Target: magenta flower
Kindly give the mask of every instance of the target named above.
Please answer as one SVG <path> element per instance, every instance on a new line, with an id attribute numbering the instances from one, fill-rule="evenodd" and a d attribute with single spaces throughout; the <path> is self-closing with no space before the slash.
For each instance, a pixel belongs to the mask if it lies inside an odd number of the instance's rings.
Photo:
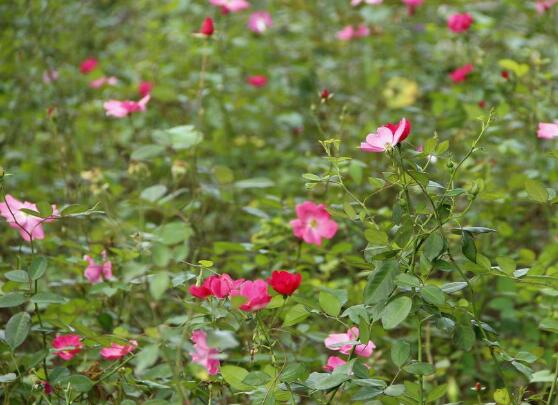
<path id="1" fill-rule="evenodd" d="M 542 122 L 538 124 L 538 128 L 537 137 L 543 139 L 552 139 L 558 137 L 558 120 L 553 123 L 542 123 Z"/>
<path id="2" fill-rule="evenodd" d="M 323 204 L 317 205 L 310 201 L 306 201 L 296 206 L 297 219 L 295 219 L 290 222 L 294 235 L 298 238 L 303 240 L 307 243 L 320 246 L 323 239 L 332 239 L 335 235 L 338 229 L 337 223 L 331 219 L 330 215 Z"/>
<path id="3" fill-rule="evenodd" d="M 48 70 L 44 72 L 42 77 L 43 81 L 45 84 L 49 84 L 53 82 L 58 80 L 59 76 L 59 74 L 57 70 L 53 69 L 52 70 Z"/>
<path id="4" fill-rule="evenodd" d="M 125 356 L 133 351 L 137 348 L 138 344 L 136 340 L 130 340 L 129 345 L 121 345 L 112 343 L 110 347 L 105 347 L 100 350 L 100 354 L 104 359 L 109 360 L 117 360 Z"/>
<path id="5" fill-rule="evenodd" d="M 346 361 L 337 356 L 331 356 L 329 357 L 328 357 L 326 365 L 323 366 L 323 368 L 326 372 L 330 372 L 334 371 L 337 367 L 344 365 L 347 363 Z"/>
<path id="6" fill-rule="evenodd" d="M 374 343 L 370 340 L 365 344 L 357 344 L 359 333 L 359 329 L 356 327 L 352 327 L 345 333 L 331 334 L 323 341 L 326 347 L 331 350 L 338 351 L 343 354 L 347 355 L 351 353 L 354 347 L 354 353 L 362 357 L 370 357 L 376 347 Z"/>
<path id="7" fill-rule="evenodd" d="M 265 75 L 256 75 L 252 76 L 247 77 L 247 83 L 252 86 L 258 88 L 264 87 L 267 85 L 268 79 Z"/>
<path id="8" fill-rule="evenodd" d="M 248 28 L 253 32 L 257 34 L 261 34 L 263 33 L 272 26 L 272 18 L 270 14 L 266 11 L 256 11 L 250 15 L 248 23 Z"/>
<path id="9" fill-rule="evenodd" d="M 449 75 L 451 79 L 454 83 L 458 83 L 466 80 L 467 76 L 472 72 L 474 68 L 472 64 L 468 64 L 456 69 L 452 72 Z"/>
<path id="10" fill-rule="evenodd" d="M 138 87 L 138 91 L 141 97 L 144 97 L 151 94 L 151 92 L 154 86 L 152 82 L 147 81 L 142 81 L 139 85 Z"/>
<path id="11" fill-rule="evenodd" d="M 196 330 L 192 332 L 191 340 L 194 342 L 194 352 L 191 353 L 192 361 L 206 368 L 209 375 L 215 375 L 219 373 L 220 362 L 218 357 L 219 353 L 218 349 L 209 347 L 207 343 L 207 334 L 201 330 Z"/>
<path id="12" fill-rule="evenodd" d="M 0 203 L 0 215 L 4 217 L 9 225 L 11 227 L 18 230 L 21 236 L 25 241 L 29 242 L 32 240 L 42 240 L 45 236 L 42 224 L 54 221 L 59 215 L 59 213 L 55 205 L 52 205 L 52 215 L 47 218 L 41 218 L 27 213 L 20 210 L 27 209 L 38 212 L 37 205 L 26 201 L 21 202 L 9 194 L 5 196 L 5 201 Z"/>
<path id="13" fill-rule="evenodd" d="M 360 148 L 363 152 L 374 153 L 378 153 L 393 149 L 395 146 L 407 137 L 410 130 L 410 125 L 404 117 L 397 126 L 389 123 L 382 127 L 378 128 L 376 133 L 371 133 L 367 135 L 365 142 L 362 142 Z"/>
<path id="14" fill-rule="evenodd" d="M 99 88 L 107 85 L 110 86 L 115 86 L 118 84 L 118 80 L 115 76 L 107 77 L 104 76 L 100 78 L 92 81 L 91 81 L 89 85 L 92 88 Z"/>
<path id="15" fill-rule="evenodd" d="M 220 7 L 222 11 L 226 14 L 230 12 L 233 13 L 238 12 L 250 7 L 250 3 L 245 0 L 209 0 L 212 5 Z"/>
<path id="16" fill-rule="evenodd" d="M 57 350 L 53 353 L 64 360 L 70 360 L 76 355 L 80 352 L 83 347 L 80 336 L 75 334 L 68 334 L 66 335 L 59 335 L 54 338 L 52 342 L 52 347 Z"/>
<path id="17" fill-rule="evenodd" d="M 84 258 L 88 263 L 88 265 L 84 273 L 84 275 L 90 283 L 95 284 L 100 282 L 106 280 L 112 279 L 113 276 L 112 271 L 112 265 L 111 261 L 107 259 L 106 251 L 102 251 L 102 256 L 103 264 L 97 264 L 91 256 L 85 255 Z"/>
<path id="18" fill-rule="evenodd" d="M 264 280 L 259 279 L 252 281 L 243 281 L 237 285 L 235 287 L 230 293 L 230 297 L 241 296 L 245 298 L 245 301 L 239 308 L 244 311 L 256 311 L 264 308 L 268 305 L 272 298 L 268 292 L 268 285 Z"/>
<path id="19" fill-rule="evenodd" d="M 124 117 L 135 112 L 142 112 L 146 110 L 146 105 L 150 99 L 150 95 L 147 95 L 138 102 L 134 101 L 125 101 L 109 100 L 103 104 L 107 116 L 111 116 L 115 117 L 120 118 Z"/>
<path id="20" fill-rule="evenodd" d="M 473 23 L 473 19 L 471 15 L 467 13 L 454 14 L 449 17 L 447 23 L 448 27 L 451 31 L 455 33 L 459 33 L 467 31 Z"/>
<path id="21" fill-rule="evenodd" d="M 87 74 L 91 72 L 96 69 L 98 65 L 98 61 L 94 58 L 88 58 L 81 63 L 80 68 L 80 72 L 83 74 Z"/>

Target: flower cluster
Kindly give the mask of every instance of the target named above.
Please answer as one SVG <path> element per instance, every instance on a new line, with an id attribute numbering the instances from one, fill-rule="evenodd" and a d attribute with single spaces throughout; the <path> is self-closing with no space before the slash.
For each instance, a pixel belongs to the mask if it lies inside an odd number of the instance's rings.
<path id="1" fill-rule="evenodd" d="M 341 354 L 348 355 L 354 354 L 360 357 L 369 358 L 376 347 L 373 341 L 369 340 L 366 344 L 359 343 L 358 339 L 360 334 L 358 327 L 352 327 L 345 333 L 334 333 L 329 335 L 324 341 L 324 345 L 331 350 L 340 352 Z M 330 356 L 324 368 L 327 371 L 332 371 L 336 368 L 346 363 L 346 361 L 337 356 Z"/>

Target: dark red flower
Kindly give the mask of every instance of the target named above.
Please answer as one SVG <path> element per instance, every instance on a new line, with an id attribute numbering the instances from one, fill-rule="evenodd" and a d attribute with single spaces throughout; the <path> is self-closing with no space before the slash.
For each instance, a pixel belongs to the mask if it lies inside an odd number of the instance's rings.
<path id="1" fill-rule="evenodd" d="M 51 385 L 50 385 L 48 381 L 41 381 L 41 386 L 42 384 L 44 392 L 46 395 L 50 395 L 51 394 L 53 390 Z"/>
<path id="2" fill-rule="evenodd" d="M 509 79 L 510 75 L 508 71 L 504 70 L 502 71 L 501 72 L 501 77 L 507 80 Z"/>
<path id="3" fill-rule="evenodd" d="M 273 271 L 271 277 L 267 280 L 273 289 L 280 294 L 285 295 L 291 295 L 297 290 L 301 283 L 302 277 L 300 273 L 293 274 L 287 271 L 281 270 Z"/>
<path id="4" fill-rule="evenodd" d="M 409 120 L 405 119 L 404 122 L 405 127 L 401 136 L 399 139 L 399 143 L 403 141 L 407 138 L 410 133 L 411 129 L 411 124 Z M 390 122 L 384 125 L 384 126 L 391 130 L 394 134 L 402 123 L 394 124 Z"/>
<path id="5" fill-rule="evenodd" d="M 325 88 L 321 91 L 320 96 L 323 101 L 327 101 L 332 95 L 328 89 L 326 88 Z"/>
<path id="6" fill-rule="evenodd" d="M 482 100 L 478 102 L 478 105 L 479 107 L 484 109 L 486 106 L 486 102 L 483 100 Z"/>
<path id="7" fill-rule="evenodd" d="M 207 37 L 211 37 L 213 35 L 214 31 L 214 26 L 213 19 L 208 17 L 206 18 L 205 18 L 201 26 L 199 33 Z"/>

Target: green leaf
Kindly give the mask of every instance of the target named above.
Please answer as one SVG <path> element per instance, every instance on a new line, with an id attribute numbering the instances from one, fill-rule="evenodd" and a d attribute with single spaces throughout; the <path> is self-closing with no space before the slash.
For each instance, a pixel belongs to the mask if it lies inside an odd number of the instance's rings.
<path id="1" fill-rule="evenodd" d="M 507 405 L 511 404 L 511 400 L 510 396 L 508 392 L 505 388 L 503 388 L 495 390 L 493 397 L 497 404 L 500 405 Z"/>
<path id="2" fill-rule="evenodd" d="M 244 379 L 242 381 L 244 384 L 252 386 L 260 386 L 264 385 L 270 381 L 271 381 L 272 377 L 266 373 L 262 371 L 254 371 L 249 373 L 248 373 Z"/>
<path id="3" fill-rule="evenodd" d="M 297 304 L 288 310 L 284 320 L 284 326 L 291 326 L 303 321 L 309 316 L 309 313 L 302 304 Z"/>
<path id="4" fill-rule="evenodd" d="M 476 263 L 477 259 L 477 251 L 475 243 L 472 234 L 466 231 L 462 232 L 462 252 L 466 258 L 475 263 Z"/>
<path id="5" fill-rule="evenodd" d="M 8 280 L 13 281 L 19 283 L 23 283 L 28 284 L 30 280 L 27 272 L 23 270 L 13 270 L 5 273 L 4 275 Z"/>
<path id="6" fill-rule="evenodd" d="M 438 306 L 445 304 L 445 296 L 443 291 L 439 287 L 432 285 L 427 285 L 420 290 L 420 294 L 423 299 L 427 302 L 433 305 Z"/>
<path id="7" fill-rule="evenodd" d="M 39 304 L 61 304 L 65 303 L 69 300 L 66 298 L 50 292 L 40 292 L 36 294 L 31 298 L 32 303 Z"/>
<path id="8" fill-rule="evenodd" d="M 75 391 L 80 392 L 86 392 L 90 391 L 94 384 L 89 378 L 84 375 L 78 374 L 74 375 L 73 375 L 69 378 L 69 382 L 71 386 Z"/>
<path id="9" fill-rule="evenodd" d="M 410 344 L 406 341 L 402 340 L 396 340 L 391 348 L 391 357 L 392 361 L 397 367 L 401 368 L 407 361 L 409 359 L 411 348 Z"/>
<path id="10" fill-rule="evenodd" d="M 397 384 L 395 385 L 391 385 L 387 387 L 384 391 L 384 394 L 389 396 L 396 397 L 403 395 L 405 391 L 405 386 L 402 384 Z"/>
<path id="11" fill-rule="evenodd" d="M 132 160 L 136 160 L 138 161 L 151 159 L 160 155 L 165 151 L 164 147 L 160 145 L 156 145 L 145 145 L 140 147 L 133 152 L 132 151 L 131 158 Z"/>
<path id="12" fill-rule="evenodd" d="M 457 325 L 455 329 L 455 341 L 457 346 L 461 349 L 468 351 L 473 347 L 475 340 L 475 334 L 470 322 L 462 322 Z"/>
<path id="13" fill-rule="evenodd" d="M 382 324 L 385 329 L 393 329 L 396 327 L 406 319 L 410 312 L 412 307 L 412 301 L 410 297 L 405 296 L 401 296 L 391 301 L 382 312 L 381 316 Z"/>
<path id="14" fill-rule="evenodd" d="M 435 368 L 431 364 L 424 362 L 413 362 L 403 367 L 404 370 L 412 374 L 417 375 L 429 375 L 434 373 L 435 372 Z"/>
<path id="15" fill-rule="evenodd" d="M 536 180 L 530 179 L 525 180 L 525 188 L 530 199 L 537 202 L 544 203 L 548 202 L 549 195 L 546 189 L 542 183 Z"/>
<path id="16" fill-rule="evenodd" d="M 147 188 L 142 191 L 140 195 L 141 198 L 150 202 L 154 202 L 158 200 L 162 197 L 164 196 L 167 191 L 167 187 L 164 185 L 154 185 L 152 186 Z"/>
<path id="17" fill-rule="evenodd" d="M 154 344 L 145 347 L 139 351 L 134 360 L 135 362 L 135 373 L 140 376 L 146 369 L 152 366 L 156 363 L 159 356 L 159 349 L 158 345 Z"/>
<path id="18" fill-rule="evenodd" d="M 157 230 L 156 234 L 160 238 L 162 243 L 166 245 L 173 245 L 178 243 L 184 241 L 188 240 L 192 234 L 192 228 L 186 223 L 177 221 L 166 224 Z"/>
<path id="19" fill-rule="evenodd" d="M 155 300 L 159 300 L 163 295 L 168 288 L 170 284 L 170 280 L 168 272 L 160 272 L 156 274 L 149 278 L 149 289 L 150 293 Z"/>
<path id="20" fill-rule="evenodd" d="M 432 402 L 436 401 L 441 398 L 446 394 L 447 390 L 447 384 L 443 384 L 436 387 L 427 395 L 426 402 Z"/>
<path id="21" fill-rule="evenodd" d="M 322 373 L 312 372 L 308 378 L 305 383 L 310 388 L 316 390 L 328 390 L 338 386 L 346 381 L 350 378 L 346 373 Z"/>
<path id="22" fill-rule="evenodd" d="M 21 312 L 12 316 L 9 320 L 6 325 L 5 332 L 5 339 L 8 344 L 13 351 L 23 343 L 27 337 L 29 333 L 31 326 L 31 316 L 26 312 Z"/>
<path id="23" fill-rule="evenodd" d="M 542 320 L 539 324 L 539 328 L 543 330 L 558 334 L 558 320 L 550 319 L 551 318 L 547 318 Z"/>
<path id="24" fill-rule="evenodd" d="M 364 291 L 364 298 L 365 304 L 374 304 L 386 300 L 393 291 L 395 287 L 394 280 L 399 271 L 398 263 L 392 259 L 384 262 L 374 271 L 370 275 Z"/>
<path id="25" fill-rule="evenodd" d="M 266 188 L 274 186 L 275 183 L 271 180 L 266 178 L 250 178 L 252 179 L 247 179 L 238 181 L 234 183 L 235 187 L 242 189 L 255 188 Z"/>
<path id="26" fill-rule="evenodd" d="M 39 256 L 34 258 L 30 267 L 28 274 L 32 281 L 40 279 L 43 276 L 46 271 L 47 267 L 47 259 L 41 256 Z"/>
<path id="27" fill-rule="evenodd" d="M 388 242 L 388 235 L 383 231 L 376 229 L 372 228 L 368 228 L 364 233 L 364 235 L 366 239 L 370 244 L 375 245 L 380 245 L 382 246 L 387 244 Z"/>
<path id="28" fill-rule="evenodd" d="M 181 150 L 190 148 L 200 143 L 203 139 L 203 135 L 191 125 L 183 125 L 164 130 L 155 131 L 152 136 L 155 141 L 160 144 L 171 147 L 176 150 Z"/>
<path id="29" fill-rule="evenodd" d="M 0 297 L 0 308 L 6 308 L 18 306 L 24 303 L 26 300 L 25 296 L 21 293 L 17 292 L 12 292 L 5 295 L 1 296 Z"/>
<path id="30" fill-rule="evenodd" d="M 240 391 L 248 391 L 252 389 L 252 387 L 242 382 L 248 374 L 247 370 L 241 367 L 230 365 L 226 365 L 221 367 L 220 371 L 222 376 L 227 383 L 235 390 Z"/>
<path id="31" fill-rule="evenodd" d="M 330 315 L 335 317 L 339 315 L 341 308 L 341 303 L 337 297 L 330 293 L 322 290 L 319 294 L 319 303 L 324 312 Z"/>
<path id="32" fill-rule="evenodd" d="M 434 233 L 429 236 L 426 240 L 424 244 L 424 254 L 427 259 L 431 262 L 436 258 L 443 252 L 444 248 L 444 240 L 440 234 Z"/>

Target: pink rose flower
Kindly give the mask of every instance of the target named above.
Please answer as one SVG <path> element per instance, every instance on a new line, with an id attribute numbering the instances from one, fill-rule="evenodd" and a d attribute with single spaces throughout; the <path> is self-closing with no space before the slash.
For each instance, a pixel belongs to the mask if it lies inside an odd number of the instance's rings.
<path id="1" fill-rule="evenodd" d="M 220 362 L 218 358 L 219 353 L 218 349 L 209 347 L 207 343 L 207 334 L 201 330 L 196 330 L 192 332 L 191 340 L 194 342 L 194 352 L 191 353 L 192 361 L 206 368 L 209 375 L 215 375 L 219 373 Z"/>
<path id="2" fill-rule="evenodd" d="M 59 335 L 54 338 L 52 342 L 52 347 L 57 350 L 53 353 L 64 360 L 70 360 L 76 355 L 80 352 L 83 347 L 80 336 L 75 334 L 68 334 L 66 335 Z"/>
<path id="3" fill-rule="evenodd" d="M 150 95 L 152 90 L 154 86 L 152 82 L 148 81 L 143 81 L 139 84 L 138 89 L 138 91 L 141 97 L 145 97 L 148 95 Z"/>
<path id="4" fill-rule="evenodd" d="M 98 65 L 98 61 L 94 58 L 88 58 L 81 63 L 80 68 L 80 72 L 83 74 L 87 74 L 91 72 L 96 69 Z"/>
<path id="5" fill-rule="evenodd" d="M 200 286 L 193 285 L 189 287 L 189 291 L 194 297 L 202 299 L 212 296 L 221 299 L 228 297 L 233 289 L 237 289 L 244 280 L 243 279 L 233 280 L 231 276 L 225 273 L 221 275 L 212 275 L 205 279 Z"/>
<path id="6" fill-rule="evenodd" d="M 235 289 L 230 292 L 230 297 L 241 296 L 245 298 L 245 301 L 239 308 L 244 311 L 256 311 L 264 308 L 268 305 L 272 298 L 268 292 L 268 285 L 264 280 L 258 279 L 253 281 L 242 281 L 239 285 L 235 286 Z"/>
<path id="7" fill-rule="evenodd" d="M 473 70 L 474 68 L 472 64 L 468 64 L 456 69 L 452 72 L 449 75 L 451 79 L 454 83 L 458 83 L 464 81 L 467 77 Z"/>
<path id="8" fill-rule="evenodd" d="M 104 359 L 109 360 L 117 360 L 125 356 L 133 351 L 137 348 L 138 344 L 136 340 L 130 340 L 129 345 L 121 345 L 112 343 L 110 347 L 105 347 L 100 350 L 100 354 Z"/>
<path id="9" fill-rule="evenodd" d="M 320 246 L 323 239 L 332 239 L 335 235 L 338 229 L 337 223 L 331 219 L 330 215 L 323 204 L 317 205 L 310 201 L 306 201 L 296 206 L 297 219 L 295 219 L 290 222 L 294 235 L 298 238 L 303 240 L 307 243 Z"/>
<path id="10" fill-rule="evenodd" d="M 98 88 L 102 87 L 106 85 L 112 86 L 116 86 L 118 84 L 118 80 L 115 76 L 107 77 L 104 76 L 100 78 L 92 81 L 91 81 L 89 85 L 92 88 Z"/>
<path id="11" fill-rule="evenodd" d="M 376 133 L 372 133 L 367 135 L 365 142 L 362 142 L 360 148 L 363 152 L 374 153 L 379 153 L 394 148 L 399 143 L 407 137 L 410 130 L 410 125 L 404 117 L 400 122 L 396 128 L 391 122 L 382 127 L 378 128 Z"/>
<path id="12" fill-rule="evenodd" d="M 231 12 L 232 13 L 238 12 L 250 7 L 250 3 L 245 0 L 210 0 L 210 4 L 220 7 L 224 14 Z"/>
<path id="13" fill-rule="evenodd" d="M 4 217 L 10 227 L 18 230 L 21 236 L 25 241 L 29 242 L 32 240 L 42 240 L 45 236 L 42 224 L 54 221 L 59 215 L 59 213 L 55 205 L 52 205 L 52 215 L 47 218 L 42 218 L 25 213 L 22 209 L 27 209 L 38 212 L 38 208 L 37 205 L 26 201 L 21 202 L 9 194 L 5 196 L 5 201 L 0 203 L 0 215 Z"/>
<path id="14" fill-rule="evenodd" d="M 558 120 L 553 123 L 542 123 L 542 122 L 538 124 L 538 128 L 537 137 L 543 139 L 550 139 L 558 137 Z"/>
<path id="15" fill-rule="evenodd" d="M 467 31 L 473 23 L 473 19 L 471 15 L 467 13 L 454 14 L 449 17 L 447 23 L 448 27 L 451 31 L 455 33 L 459 33 Z"/>
<path id="16" fill-rule="evenodd" d="M 339 351 L 340 353 L 348 355 L 352 352 L 354 347 L 354 353 L 362 357 L 370 357 L 376 347 L 374 343 L 370 340 L 365 344 L 360 344 L 354 343 L 358 341 L 359 333 L 359 329 L 356 327 L 352 327 L 346 333 L 330 334 L 324 341 L 325 346 L 330 350 Z"/>
<path id="17" fill-rule="evenodd" d="M 95 284 L 100 282 L 104 280 L 109 280 L 113 278 L 112 269 L 112 265 L 111 261 L 107 259 L 106 251 L 102 251 L 102 256 L 103 264 L 97 264 L 91 256 L 85 255 L 84 258 L 88 263 L 88 265 L 84 273 L 84 275 L 90 283 Z"/>
<path id="18" fill-rule="evenodd" d="M 344 365 L 347 363 L 346 361 L 337 356 L 329 356 L 326 365 L 323 366 L 323 368 L 326 372 L 330 372 L 334 371 L 337 367 Z"/>
<path id="19" fill-rule="evenodd" d="M 349 41 L 357 38 L 361 38 L 366 37 L 370 35 L 370 29 L 363 24 L 362 24 L 357 27 L 349 26 L 344 27 L 341 31 L 337 32 L 336 38 L 341 41 Z"/>
<path id="20" fill-rule="evenodd" d="M 266 86 L 268 79 L 265 75 L 256 75 L 252 76 L 247 77 L 247 83 L 252 86 L 258 88 L 260 88 Z"/>
<path id="21" fill-rule="evenodd" d="M 538 13 L 541 14 L 545 13 L 546 11 L 550 9 L 553 5 L 558 3 L 558 0 L 537 0 L 535 7 Z"/>
<path id="22" fill-rule="evenodd" d="M 115 117 L 120 118 L 124 117 L 135 112 L 142 112 L 146 110 L 146 105 L 150 99 L 150 95 L 147 95 L 138 102 L 134 101 L 125 101 L 109 100 L 103 104 L 107 116 L 111 116 Z"/>
<path id="23" fill-rule="evenodd" d="M 270 14 L 266 11 L 256 11 L 250 15 L 248 23 L 248 28 L 253 32 L 257 34 L 262 34 L 272 26 L 272 18 Z"/>

